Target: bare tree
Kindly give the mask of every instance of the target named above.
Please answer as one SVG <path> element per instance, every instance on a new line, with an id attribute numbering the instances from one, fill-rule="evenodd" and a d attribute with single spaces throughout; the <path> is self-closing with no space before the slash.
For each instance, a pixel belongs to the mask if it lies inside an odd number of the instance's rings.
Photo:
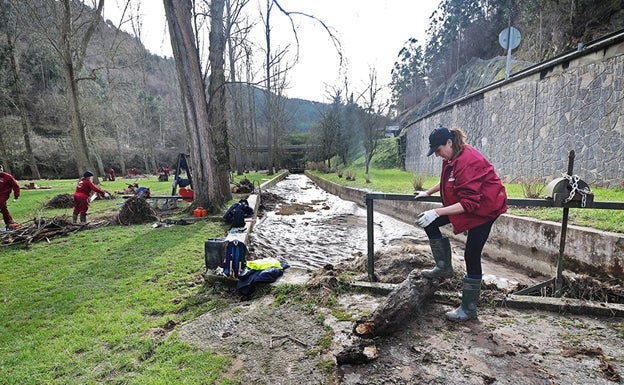
<path id="1" fill-rule="evenodd" d="M 240 77 L 239 67 L 244 76 L 252 73 L 244 70 L 251 67 L 250 56 L 245 54 L 251 51 L 249 42 L 247 41 L 249 32 L 252 26 L 242 15 L 242 10 L 250 0 L 226 0 L 225 32 L 229 72 L 228 99 L 228 136 L 230 140 L 230 151 L 232 167 L 241 175 L 248 164 L 247 149 L 252 147 L 252 127 L 253 115 L 248 114 L 244 107 L 244 92 L 247 87 L 243 87 Z M 251 83 L 252 79 L 245 80 Z"/>
<path id="2" fill-rule="evenodd" d="M 39 32 L 50 44 L 57 53 L 61 63 L 69 109 L 70 131 L 78 173 L 82 174 L 86 169 L 92 170 L 96 175 L 97 182 L 97 172 L 92 161 L 87 135 L 87 131 L 81 108 L 81 98 L 79 84 L 80 80 L 95 79 L 94 73 L 86 74 L 82 73 L 87 49 L 97 26 L 101 21 L 101 15 L 105 0 L 92 0 L 92 9 L 85 5 L 68 0 L 50 0 L 39 2 L 29 0 L 26 2 L 30 14 L 36 21 L 39 26 Z"/>
<path id="3" fill-rule="evenodd" d="M 283 114 L 284 108 L 283 94 L 287 85 L 285 74 L 298 62 L 299 47 L 297 30 L 292 16 L 301 16 L 319 23 L 324 28 L 335 47 L 342 64 L 342 49 L 339 41 L 328 26 L 322 21 L 312 15 L 296 11 L 289 11 L 283 8 L 277 0 L 266 0 L 266 5 L 264 17 L 265 59 L 265 115 L 267 122 L 268 135 L 269 173 L 274 172 L 278 162 L 279 144 L 278 135 L 286 118 Z M 288 48 L 273 50 L 271 35 L 272 26 L 271 17 L 274 6 L 287 17 L 296 43 L 296 53 L 292 63 L 287 63 L 286 58 Z"/>
<path id="4" fill-rule="evenodd" d="M 211 74 L 210 99 L 215 98 L 214 103 L 209 109 L 196 41 L 196 35 L 193 29 L 193 5 L 191 0 L 163 0 L 171 38 L 173 51 L 179 78 L 182 102 L 185 114 L 185 123 L 189 138 L 191 161 L 194 183 L 195 203 L 214 211 L 231 199 L 231 192 L 229 188 L 229 162 L 227 150 L 218 150 L 216 146 L 227 147 L 227 131 L 221 131 L 225 125 L 224 115 L 214 110 L 222 107 L 222 93 L 224 81 L 223 68 L 223 55 L 225 47 L 223 41 L 223 0 L 213 0 L 211 4 L 211 17 L 215 20 L 211 23 L 210 48 Z"/>
<path id="5" fill-rule="evenodd" d="M 1 1 L 0 6 L 0 14 L 6 37 L 6 52 L 9 62 L 9 68 L 12 79 L 12 97 L 7 98 L 17 112 L 20 118 L 25 149 L 28 164 L 30 168 L 32 177 L 36 180 L 41 178 L 31 144 L 31 126 L 24 100 L 24 93 L 22 85 L 22 81 L 19 72 L 18 63 L 16 59 L 15 40 L 17 37 L 17 26 L 16 14 L 12 11 L 10 2 Z"/>
<path id="6" fill-rule="evenodd" d="M 323 161 L 327 161 L 328 169 L 331 169 L 331 158 L 338 153 L 339 142 L 341 141 L 343 128 L 342 123 L 343 100 L 341 90 L 334 89 L 331 96 L 332 102 L 329 108 L 321 112 L 321 121 L 318 127 L 318 133 L 315 138 L 318 149 L 318 154 Z"/>
<path id="7" fill-rule="evenodd" d="M 376 71 L 375 69 L 369 69 L 369 81 L 366 88 L 361 96 L 363 112 L 362 126 L 364 133 L 365 165 L 365 172 L 368 176 L 371 161 L 376 152 L 378 144 L 378 140 L 383 137 L 382 132 L 383 116 L 387 109 L 387 105 L 380 101 L 380 93 L 383 89 L 378 85 Z"/>

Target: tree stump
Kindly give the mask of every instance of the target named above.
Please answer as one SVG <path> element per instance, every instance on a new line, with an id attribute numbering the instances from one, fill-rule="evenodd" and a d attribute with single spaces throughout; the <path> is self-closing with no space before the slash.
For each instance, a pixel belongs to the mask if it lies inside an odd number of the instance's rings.
<path id="1" fill-rule="evenodd" d="M 357 335 L 361 337 L 368 337 L 392 334 L 395 330 L 400 330 L 405 323 L 416 315 L 421 313 L 426 300 L 433 296 L 439 285 L 438 281 L 420 277 L 420 270 L 413 270 L 404 281 L 397 286 L 388 296 L 385 302 L 381 303 L 375 310 L 372 315 L 364 319 L 357 321 L 353 331 Z"/>

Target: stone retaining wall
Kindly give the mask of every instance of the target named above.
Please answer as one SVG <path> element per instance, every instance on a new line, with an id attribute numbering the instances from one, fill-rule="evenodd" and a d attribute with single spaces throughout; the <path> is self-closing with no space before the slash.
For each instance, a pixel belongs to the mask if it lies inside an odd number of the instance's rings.
<path id="1" fill-rule="evenodd" d="M 572 149 L 576 154 L 574 172 L 591 186 L 612 187 L 624 186 L 624 54 L 624 33 L 622 32 L 587 45 L 577 52 L 568 53 L 515 74 L 508 80 L 498 82 L 442 107 L 428 115 L 406 124 L 406 170 L 425 175 L 439 175 L 440 161 L 434 156 L 426 157 L 429 133 L 440 125 L 460 128 L 467 133 L 468 142 L 480 150 L 491 162 L 504 181 L 528 180 L 547 183 L 567 171 L 568 155 Z"/>
<path id="2" fill-rule="evenodd" d="M 483 253 L 492 259 L 501 260 L 545 275 L 556 276 L 560 242 L 561 224 L 505 214 L 496 221 Z M 624 278 L 624 234 L 605 232 L 568 224 L 563 265 L 565 270 L 597 277 L 609 277 Z M 373 204 L 374 210 L 411 224 L 418 213 L 440 205 L 435 203 L 383 200 L 375 200 Z M 366 206 L 365 196 L 368 191 L 342 186 L 307 173 L 307 175 L 323 189 L 346 200 L 352 201 L 364 207 Z M 447 226 L 442 229 L 447 236 L 465 242 L 465 236 L 452 234 L 451 227 Z"/>

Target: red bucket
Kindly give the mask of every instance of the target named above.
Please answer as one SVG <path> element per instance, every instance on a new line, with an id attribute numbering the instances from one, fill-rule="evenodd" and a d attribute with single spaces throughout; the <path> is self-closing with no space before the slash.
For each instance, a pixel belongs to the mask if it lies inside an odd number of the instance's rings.
<path id="1" fill-rule="evenodd" d="M 184 201 L 189 202 L 193 202 L 194 198 L 194 194 L 193 190 L 182 188 L 178 190 L 178 192 L 181 197 L 182 197 Z"/>

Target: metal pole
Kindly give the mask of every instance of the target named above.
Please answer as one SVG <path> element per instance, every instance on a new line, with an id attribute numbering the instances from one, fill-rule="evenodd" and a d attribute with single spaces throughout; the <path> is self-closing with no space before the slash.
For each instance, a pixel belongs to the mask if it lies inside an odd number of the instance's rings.
<path id="1" fill-rule="evenodd" d="M 562 273 L 563 271 L 563 262 L 567 229 L 567 225 L 569 213 L 569 208 L 564 206 L 562 220 L 560 240 L 559 252 L 557 264 L 557 274 L 555 280 L 555 290 L 554 297 L 561 297 L 561 291 L 563 283 Z M 573 169 L 575 154 L 575 150 L 570 150 L 569 157 L 568 168 L 567 172 L 570 177 L 573 173 Z"/>
<path id="2" fill-rule="evenodd" d="M 511 56 L 512 51 L 511 42 L 511 26 L 509 26 L 508 29 L 507 43 L 508 47 L 507 56 L 506 67 L 505 80 L 509 79 L 510 74 Z"/>
<path id="3" fill-rule="evenodd" d="M 373 218 L 373 198 L 368 195 L 366 196 L 367 218 L 367 252 L 368 258 L 367 262 L 368 278 L 370 282 L 376 282 L 376 278 L 374 272 L 374 232 L 373 227 L 374 223 Z"/>

